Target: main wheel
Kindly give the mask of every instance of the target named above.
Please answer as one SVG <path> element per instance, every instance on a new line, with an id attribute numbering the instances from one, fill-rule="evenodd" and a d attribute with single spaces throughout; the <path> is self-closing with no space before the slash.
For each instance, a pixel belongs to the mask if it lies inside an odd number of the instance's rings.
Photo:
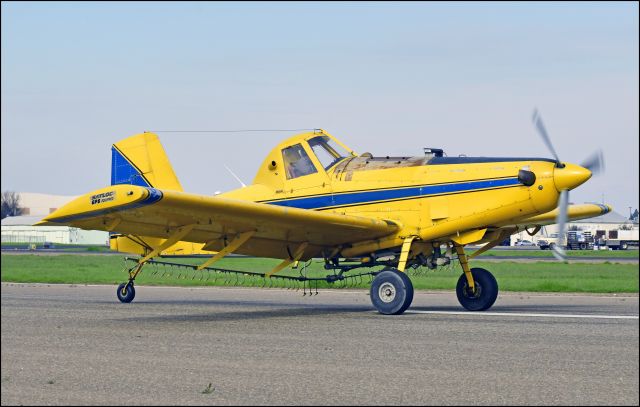
<path id="1" fill-rule="evenodd" d="M 379 273 L 373 281 L 370 290 L 370 295 L 373 306 L 381 313 L 388 315 L 396 315 L 401 314 L 408 309 L 411 304 L 414 292 L 412 283 L 408 276 L 404 273 L 394 269 L 387 269 Z"/>
<path id="2" fill-rule="evenodd" d="M 134 299 L 135 295 L 135 290 L 133 285 L 133 281 L 128 283 L 123 283 L 118 286 L 117 291 L 117 296 L 120 301 L 124 303 L 130 303 Z"/>
<path id="3" fill-rule="evenodd" d="M 488 309 L 493 305 L 497 298 L 498 294 L 498 285 L 496 280 L 490 272 L 482 268 L 472 268 L 471 271 L 474 281 L 475 289 L 475 293 L 469 290 L 468 282 L 464 272 L 459 279 L 456 288 L 457 297 L 461 305 L 466 309 L 472 311 L 483 311 Z"/>

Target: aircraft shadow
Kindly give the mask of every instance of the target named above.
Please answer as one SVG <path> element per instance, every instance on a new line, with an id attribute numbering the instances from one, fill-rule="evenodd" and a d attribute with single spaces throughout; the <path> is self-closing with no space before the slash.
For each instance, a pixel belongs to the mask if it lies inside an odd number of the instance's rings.
<path id="1" fill-rule="evenodd" d="M 274 308 L 266 310 L 258 310 L 252 309 L 232 311 L 219 311 L 213 310 L 209 313 L 185 314 L 170 314 L 158 316 L 132 316 L 113 320 L 118 322 L 149 323 L 164 323 L 168 322 L 175 323 L 209 322 L 261 320 L 275 318 L 294 318 L 298 317 L 311 318 L 322 318 L 339 314 L 347 315 L 352 314 L 371 313 L 372 308 L 368 306 L 337 306 L 299 307 L 301 306 L 282 308 L 280 304 L 278 308 Z"/>

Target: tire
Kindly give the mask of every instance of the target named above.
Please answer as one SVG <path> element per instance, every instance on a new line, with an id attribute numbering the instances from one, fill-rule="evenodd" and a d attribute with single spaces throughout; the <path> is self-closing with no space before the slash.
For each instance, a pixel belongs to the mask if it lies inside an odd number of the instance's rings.
<path id="1" fill-rule="evenodd" d="M 382 314 L 389 315 L 399 315 L 406 311 L 411 304 L 414 292 L 413 286 L 408 276 L 404 273 L 394 269 L 388 269 L 381 272 L 376 276 L 372 283 L 370 290 L 370 295 L 372 303 L 377 310 Z"/>
<path id="2" fill-rule="evenodd" d="M 484 311 L 488 309 L 493 305 L 497 298 L 499 289 L 497 282 L 493 275 L 488 271 L 482 268 L 472 268 L 471 271 L 474 281 L 476 289 L 475 294 L 469 292 L 467 279 L 464 273 L 459 278 L 456 288 L 457 297 L 461 305 L 466 309 L 470 311 Z"/>
<path id="3" fill-rule="evenodd" d="M 128 283 L 123 283 L 118 286 L 117 291 L 117 296 L 119 300 L 123 303 L 130 303 L 134 299 L 135 295 L 135 290 L 133 285 L 133 281 Z"/>

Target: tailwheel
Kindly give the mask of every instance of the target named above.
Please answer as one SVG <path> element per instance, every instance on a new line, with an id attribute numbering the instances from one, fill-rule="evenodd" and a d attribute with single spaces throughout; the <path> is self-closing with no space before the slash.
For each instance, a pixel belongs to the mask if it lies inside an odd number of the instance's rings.
<path id="1" fill-rule="evenodd" d="M 117 296 L 120 301 L 124 303 L 130 303 L 134 299 L 135 295 L 135 291 L 133 281 L 128 282 L 120 284 L 117 289 Z"/>
<path id="2" fill-rule="evenodd" d="M 471 272 L 474 280 L 475 290 L 470 290 L 467 278 L 463 272 L 459 279 L 456 288 L 457 297 L 461 305 L 466 309 L 470 311 L 483 311 L 488 309 L 493 305 L 497 298 L 498 294 L 498 285 L 496 280 L 490 272 L 482 268 L 471 268 Z"/>
<path id="3" fill-rule="evenodd" d="M 414 292 L 412 282 L 406 274 L 395 269 L 385 269 L 378 274 L 373 281 L 370 290 L 370 295 L 372 303 L 379 312 L 386 315 L 395 315 L 402 314 L 411 304 Z"/>

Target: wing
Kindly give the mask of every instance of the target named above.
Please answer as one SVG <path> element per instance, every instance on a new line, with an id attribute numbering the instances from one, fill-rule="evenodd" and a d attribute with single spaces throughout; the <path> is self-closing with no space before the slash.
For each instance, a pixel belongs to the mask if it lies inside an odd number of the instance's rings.
<path id="1" fill-rule="evenodd" d="M 397 224 L 390 221 L 272 205 L 219 197 L 214 197 L 133 185 L 115 185 L 89 193 L 74 200 L 45 218 L 36 225 L 67 225 L 84 229 L 109 231 L 133 235 L 170 239 L 179 236 L 178 240 L 205 244 L 203 250 L 219 251 L 227 245 L 227 241 L 250 231 L 251 237 L 238 248 L 235 253 L 274 258 L 291 258 L 294 251 L 303 247 L 302 260 L 319 255 L 323 251 L 361 241 L 373 239 L 395 233 L 399 228 Z"/>
<path id="2" fill-rule="evenodd" d="M 612 209 L 609 205 L 599 204 L 579 204 L 577 205 L 569 205 L 567 214 L 569 222 L 603 215 L 609 213 Z M 555 224 L 558 215 L 559 209 L 557 208 L 549 212 L 539 215 L 527 218 L 516 222 L 515 224 L 522 227 L 531 227 Z"/>
<path id="3" fill-rule="evenodd" d="M 473 231 L 468 233 L 469 237 L 466 241 L 462 240 L 461 243 L 473 243 L 478 244 L 487 243 L 468 258 L 475 257 L 499 244 L 507 237 L 524 229 L 533 229 L 532 234 L 536 233 L 540 227 L 556 223 L 559 209 L 557 209 L 538 215 L 509 222 L 482 230 Z M 610 212 L 612 209 L 609 205 L 591 204 L 580 204 L 576 205 L 569 205 L 567 214 L 569 221 L 573 221 L 603 215 Z M 455 241 L 467 238 L 466 233 L 452 238 Z"/>

